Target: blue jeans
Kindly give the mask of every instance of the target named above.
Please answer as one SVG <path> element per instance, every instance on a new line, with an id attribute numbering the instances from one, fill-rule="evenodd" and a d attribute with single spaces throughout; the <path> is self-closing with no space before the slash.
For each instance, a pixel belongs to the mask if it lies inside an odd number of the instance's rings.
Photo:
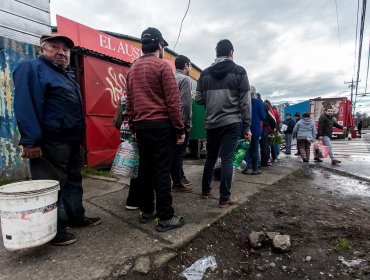
<path id="1" fill-rule="evenodd" d="M 232 164 L 238 139 L 240 132 L 240 123 L 234 123 L 213 129 L 207 129 L 207 156 L 204 168 L 202 182 L 202 194 L 206 195 L 210 193 L 214 167 L 219 155 L 221 158 L 221 179 L 219 191 L 220 193 L 220 202 L 226 202 L 230 198 L 231 192 L 230 192 L 233 173 L 233 168 Z"/>
<path id="2" fill-rule="evenodd" d="M 81 165 L 81 149 L 80 144 L 69 144 L 45 140 L 42 146 L 43 158 L 30 159 L 30 167 L 31 175 L 33 180 L 47 179 L 51 179 L 59 181 L 60 189 L 58 196 L 58 217 L 57 232 L 60 233 L 65 232 L 69 223 L 80 223 L 84 218 L 85 210 L 82 203 L 83 191 L 82 186 Z"/>
<path id="3" fill-rule="evenodd" d="M 261 135 L 260 143 L 261 159 L 261 165 L 263 166 L 267 166 L 270 150 L 269 152 L 268 137 L 268 129 L 267 127 L 263 127 Z"/>
<path id="4" fill-rule="evenodd" d="M 329 146 L 330 150 L 329 148 L 329 155 L 331 159 L 332 160 L 336 160 L 336 156 L 335 158 L 333 151 L 333 146 L 332 146 L 330 138 L 327 136 L 323 136 L 322 140 L 324 145 L 327 146 Z"/>
<path id="5" fill-rule="evenodd" d="M 275 144 L 275 150 L 277 157 L 280 153 L 280 144 Z"/>
<path id="6" fill-rule="evenodd" d="M 286 132 L 285 137 L 286 153 L 289 154 L 291 154 L 291 150 L 292 142 L 293 134 L 291 133 L 287 133 Z"/>
<path id="7" fill-rule="evenodd" d="M 174 184 L 178 184 L 181 183 L 184 176 L 183 165 L 183 160 L 186 153 L 187 146 L 189 142 L 189 132 L 185 131 L 185 140 L 183 144 L 181 145 L 177 145 L 176 148 L 173 161 L 171 170 L 171 174 L 172 180 Z"/>

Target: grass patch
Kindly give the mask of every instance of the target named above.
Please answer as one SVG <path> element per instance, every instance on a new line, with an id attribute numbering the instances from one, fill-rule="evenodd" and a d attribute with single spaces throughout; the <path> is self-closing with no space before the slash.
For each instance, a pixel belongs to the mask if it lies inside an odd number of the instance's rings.
<path id="1" fill-rule="evenodd" d="M 334 248 L 337 251 L 345 251 L 351 249 L 351 245 L 350 241 L 344 238 L 341 238 L 337 239 L 335 243 Z"/>
<path id="2" fill-rule="evenodd" d="M 103 170 L 94 169 L 85 167 L 83 167 L 81 171 L 82 176 L 101 176 L 106 177 L 113 178 L 113 177 L 110 172 L 110 170 L 101 169 Z"/>
<path id="3" fill-rule="evenodd" d="M 15 182 L 14 181 L 7 179 L 1 179 L 0 177 L 0 186 L 5 185 L 11 183 Z"/>

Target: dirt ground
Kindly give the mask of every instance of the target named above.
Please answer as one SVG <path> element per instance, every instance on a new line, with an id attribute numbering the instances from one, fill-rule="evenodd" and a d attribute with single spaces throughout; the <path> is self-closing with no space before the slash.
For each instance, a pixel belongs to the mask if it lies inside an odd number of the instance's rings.
<path id="1" fill-rule="evenodd" d="M 346 279 L 370 279 L 370 183 L 339 175 L 327 170 L 311 167 L 300 170 L 270 186 L 265 188 L 217 222 L 199 234 L 199 236 L 180 249 L 177 256 L 159 269 L 153 270 L 147 275 L 134 274 L 126 275 L 125 279 L 186 279 L 178 276 L 183 270 L 199 259 L 205 256 L 214 256 L 218 266 L 214 271 L 207 269 L 203 279 Z M 274 231 L 290 235 L 292 243 L 291 251 L 284 253 L 275 252 L 269 244 L 265 244 L 262 248 L 255 250 L 251 248 L 248 236 L 251 231 Z M 360 260 L 360 264 L 355 266 L 346 266 L 345 261 Z"/>

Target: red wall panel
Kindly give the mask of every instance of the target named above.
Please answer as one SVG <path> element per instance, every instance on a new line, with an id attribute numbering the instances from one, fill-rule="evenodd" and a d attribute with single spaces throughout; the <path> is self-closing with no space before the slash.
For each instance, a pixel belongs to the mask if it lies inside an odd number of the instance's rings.
<path id="1" fill-rule="evenodd" d="M 106 116 L 113 116 L 120 101 L 122 96 L 126 90 L 126 76 L 129 69 L 130 68 L 90 57 L 84 57 L 84 89 L 85 111 L 85 115 Z"/>
<path id="2" fill-rule="evenodd" d="M 87 163 L 87 167 L 97 167 L 110 166 L 113 161 L 117 148 L 120 143 L 120 136 L 119 130 L 115 128 L 112 124 L 112 117 L 104 117 L 86 116 L 86 141 Z"/>

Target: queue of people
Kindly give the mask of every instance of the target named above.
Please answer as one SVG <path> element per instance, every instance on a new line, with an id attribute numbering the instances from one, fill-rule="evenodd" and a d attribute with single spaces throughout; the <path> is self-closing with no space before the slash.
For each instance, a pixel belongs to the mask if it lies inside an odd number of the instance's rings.
<path id="1" fill-rule="evenodd" d="M 175 59 L 176 72 L 175 76 L 170 66 L 163 60 L 164 48 L 169 45 L 157 28 L 148 28 L 142 32 L 141 39 L 143 55 L 133 63 L 127 75 L 127 92 L 124 98 L 125 124 L 134 135 L 139 146 L 140 159 L 137 178 L 131 180 L 126 210 L 140 210 L 139 222 L 146 224 L 156 219 L 156 230 L 161 232 L 181 227 L 186 223 L 186 218 L 176 214 L 173 207 L 171 191 L 188 193 L 194 191 L 193 185 L 185 176 L 183 164 L 192 124 L 192 101 L 189 74 L 191 67 L 191 60 L 182 54 Z M 68 37 L 57 34 L 43 35 L 40 40 L 40 55 L 38 59 L 22 62 L 13 73 L 15 88 L 14 108 L 20 133 L 20 144 L 23 148 L 22 157 L 29 159 L 32 179 L 53 179 L 59 181 L 57 236 L 50 242 L 55 245 L 69 245 L 77 241 L 77 237 L 67 228 L 95 226 L 102 222 L 99 217 L 87 217 L 82 203 L 81 148 L 85 126 L 80 88 L 69 68 L 71 50 L 75 43 Z M 206 116 L 204 124 L 207 134 L 207 153 L 201 185 L 201 198 L 219 197 L 218 207 L 225 208 L 237 203 L 237 198 L 232 193 L 233 159 L 238 140 L 242 137 L 250 142 L 250 148 L 245 157 L 247 163 L 243 174 L 258 175 L 262 173 L 258 166 L 266 167 L 277 161 L 280 147 L 274 143 L 269 143 L 268 138 L 278 133 L 281 127 L 279 113 L 269 100 L 262 101 L 261 96 L 249 82 L 246 70 L 234 62 L 234 46 L 228 39 L 217 42 L 215 62 L 201 73 L 196 89 L 195 102 L 205 107 Z M 316 130 L 306 112 L 296 124 L 288 113 L 283 123 L 286 143 L 286 154 L 291 154 L 291 138 L 296 136 L 303 161 L 309 161 L 309 137 L 316 138 Z M 329 107 L 320 120 L 317 136 L 331 147 L 330 139 L 333 126 L 339 126 L 331 118 L 332 114 Z M 219 194 L 212 192 L 211 183 L 217 158 L 221 158 L 221 166 Z M 330 151 L 333 164 L 340 163 Z"/>

